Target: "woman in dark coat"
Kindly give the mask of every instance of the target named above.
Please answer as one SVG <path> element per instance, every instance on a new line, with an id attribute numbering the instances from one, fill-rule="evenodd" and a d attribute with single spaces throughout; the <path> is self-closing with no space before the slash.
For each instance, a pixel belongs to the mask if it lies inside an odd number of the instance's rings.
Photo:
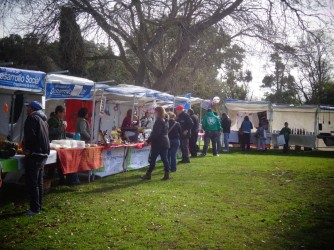
<path id="1" fill-rule="evenodd" d="M 170 142 L 170 147 L 168 151 L 168 158 L 170 165 L 171 169 L 171 173 L 176 171 L 177 163 L 176 164 L 177 158 L 177 153 L 178 149 L 180 146 L 180 140 L 182 133 L 181 125 L 176 121 L 175 120 L 176 116 L 173 112 L 169 112 L 169 128 L 168 135 Z"/>
<path id="2" fill-rule="evenodd" d="M 168 180 L 169 178 L 170 167 L 168 159 L 168 149 L 170 148 L 170 144 L 168 136 L 168 119 L 166 119 L 166 113 L 163 107 L 156 107 L 155 110 L 156 120 L 153 127 L 152 132 L 145 144 L 151 143 L 151 147 L 150 164 L 149 168 L 144 176 L 141 177 L 144 179 L 151 179 L 151 174 L 155 167 L 157 158 L 159 154 L 164 165 L 164 176 L 162 180 Z"/>

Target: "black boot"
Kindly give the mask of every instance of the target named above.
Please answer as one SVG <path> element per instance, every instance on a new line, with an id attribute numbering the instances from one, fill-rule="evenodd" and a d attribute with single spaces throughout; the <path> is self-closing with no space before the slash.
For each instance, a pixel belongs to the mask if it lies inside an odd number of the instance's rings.
<path id="1" fill-rule="evenodd" d="M 169 175 L 169 171 L 165 171 L 164 174 L 164 178 L 163 176 L 162 180 L 166 180 L 170 179 Z"/>
<path id="2" fill-rule="evenodd" d="M 141 176 L 142 179 L 147 180 L 151 180 L 151 172 L 147 171 L 145 175 Z"/>

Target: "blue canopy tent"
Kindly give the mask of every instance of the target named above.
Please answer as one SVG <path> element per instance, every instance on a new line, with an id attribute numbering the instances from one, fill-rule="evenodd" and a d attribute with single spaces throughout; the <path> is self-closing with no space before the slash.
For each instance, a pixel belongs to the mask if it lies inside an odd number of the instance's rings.
<path id="1" fill-rule="evenodd" d="M 26 70 L 13 68 L 0 67 L 0 96 L 1 94 L 0 102 L 1 108 L 0 131 L 0 135 L 7 137 L 10 136 L 12 140 L 17 141 L 22 139 L 23 126 L 26 115 L 24 107 L 24 103 L 34 100 L 42 102 L 42 98 L 46 73 L 39 71 Z"/>
<path id="2" fill-rule="evenodd" d="M 108 110 L 108 114 L 102 120 L 97 116 L 95 117 L 94 128 L 94 135 L 95 139 L 98 131 L 97 128 L 101 128 L 102 130 L 111 129 L 111 127 L 118 127 L 125 115 L 127 110 L 130 109 L 134 110 L 135 107 L 141 108 L 146 105 L 154 106 L 157 105 L 174 104 L 174 96 L 167 93 L 162 92 L 139 86 L 125 84 L 121 84 L 114 86 L 110 86 L 103 84 L 96 84 L 96 101 L 97 103 L 101 101 L 101 99 L 106 99 L 107 104 L 106 107 Z M 98 112 L 97 106 L 95 112 Z"/>

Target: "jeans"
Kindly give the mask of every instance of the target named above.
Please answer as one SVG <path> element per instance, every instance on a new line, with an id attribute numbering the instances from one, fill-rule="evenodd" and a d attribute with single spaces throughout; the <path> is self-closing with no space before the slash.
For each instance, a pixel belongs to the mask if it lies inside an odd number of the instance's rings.
<path id="1" fill-rule="evenodd" d="M 213 149 L 213 155 L 217 155 L 217 147 L 216 149 L 217 143 L 218 131 L 205 131 L 204 140 L 204 144 L 202 154 L 205 155 L 206 155 L 208 147 L 210 143 L 210 139 L 211 140 Z"/>
<path id="2" fill-rule="evenodd" d="M 47 158 L 46 157 L 36 156 L 32 155 L 34 156 L 26 157 L 25 160 L 25 169 L 26 185 L 27 189 L 30 199 L 30 209 L 31 211 L 36 213 L 41 211 L 42 207 L 43 184 L 43 182 L 44 166 Z"/>
<path id="3" fill-rule="evenodd" d="M 250 149 L 250 135 L 252 134 L 248 133 L 244 133 L 241 137 L 241 147 L 242 151 L 246 151 L 245 150 L 249 151 Z"/>
<path id="4" fill-rule="evenodd" d="M 189 159 L 189 151 L 188 147 L 189 143 L 189 138 L 181 138 L 180 143 L 181 143 L 180 147 L 181 147 L 182 156 L 182 160 L 183 162 L 187 162 L 191 161 Z"/>
<path id="5" fill-rule="evenodd" d="M 197 156 L 198 149 L 197 142 L 198 136 L 198 132 L 196 131 L 197 132 L 193 132 L 193 133 L 189 139 L 189 148 L 191 156 Z"/>
<path id="6" fill-rule="evenodd" d="M 229 134 L 231 133 L 223 133 L 223 137 L 225 138 L 223 138 L 225 149 L 228 153 L 229 151 Z"/>
<path id="7" fill-rule="evenodd" d="M 168 160 L 170 165 L 171 171 L 176 171 L 177 152 L 177 151 L 180 145 L 180 140 L 178 139 L 170 139 L 170 147 L 168 151 Z"/>
<path id="8" fill-rule="evenodd" d="M 283 153 L 288 153 L 289 149 L 289 145 L 288 140 L 285 139 L 285 143 L 286 142 L 283 146 Z"/>
<path id="9" fill-rule="evenodd" d="M 260 150 L 261 147 L 264 151 L 265 149 L 265 143 L 266 139 L 264 138 L 257 138 L 257 150 Z"/>
<path id="10" fill-rule="evenodd" d="M 221 134 L 222 133 L 218 132 L 217 139 L 217 153 L 221 152 L 222 143 L 221 142 Z"/>
<path id="11" fill-rule="evenodd" d="M 170 167 L 168 159 L 168 148 L 160 148 L 154 147 L 152 146 L 151 150 L 150 161 L 150 165 L 148 171 L 149 172 L 153 172 L 153 171 L 155 168 L 156 164 L 156 160 L 159 155 L 160 155 L 162 161 L 164 165 L 164 171 L 168 172 L 170 171 Z"/>

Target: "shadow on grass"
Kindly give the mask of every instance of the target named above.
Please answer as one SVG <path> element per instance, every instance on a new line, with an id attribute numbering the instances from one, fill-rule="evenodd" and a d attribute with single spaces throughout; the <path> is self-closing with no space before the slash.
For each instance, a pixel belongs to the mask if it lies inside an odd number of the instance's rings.
<path id="1" fill-rule="evenodd" d="M 305 157 L 326 158 L 334 158 L 334 152 L 332 151 L 300 151 L 290 150 L 288 154 L 284 154 L 282 150 L 276 149 L 271 149 L 264 151 L 258 151 L 252 147 L 251 150 L 246 152 L 240 150 L 242 149 L 238 148 L 230 148 L 230 152 L 226 153 L 220 153 L 220 155 L 236 154 L 247 155 L 264 155 L 262 156 L 269 155 L 273 156 L 290 157 Z M 208 149 L 208 154 L 212 153 L 212 149 Z"/>
<path id="2" fill-rule="evenodd" d="M 25 203 L 27 196 L 26 192 L 25 187 L 24 185 L 11 184 L 5 183 L 0 191 L 0 208 L 3 206 L 7 205 L 12 203 L 16 205 L 22 205 Z"/>
<path id="3" fill-rule="evenodd" d="M 308 208 L 307 215 L 300 216 L 295 214 L 284 218 L 285 223 L 291 225 L 291 228 L 280 235 L 278 243 L 286 249 L 320 249 L 318 250 L 334 249 L 334 209 L 333 205 L 329 205 L 325 206 L 311 206 Z"/>
<path id="4" fill-rule="evenodd" d="M 122 189 L 140 185 L 146 184 L 152 181 L 161 179 L 163 175 L 161 170 L 159 169 L 155 170 L 152 174 L 152 180 L 145 180 L 141 179 L 141 176 L 145 173 L 146 169 L 140 169 L 142 173 L 134 174 L 130 176 L 126 175 L 119 175 L 106 177 L 106 179 L 101 179 L 101 183 L 105 184 L 109 184 L 108 186 L 98 187 L 100 188 L 95 188 L 92 190 L 88 190 L 82 193 L 101 193 L 114 191 Z"/>

